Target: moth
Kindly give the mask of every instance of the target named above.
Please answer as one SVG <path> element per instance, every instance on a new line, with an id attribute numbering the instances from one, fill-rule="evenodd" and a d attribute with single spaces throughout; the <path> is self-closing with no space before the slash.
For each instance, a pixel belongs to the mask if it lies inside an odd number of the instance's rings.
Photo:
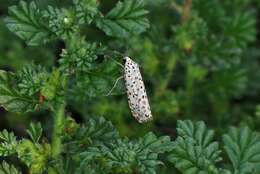
<path id="1" fill-rule="evenodd" d="M 146 92 L 145 86 L 140 72 L 139 65 L 130 58 L 128 57 L 124 57 L 124 77 L 126 89 L 126 91 L 128 98 L 128 102 L 132 115 L 136 118 L 139 123 L 143 123 L 148 121 L 152 119 L 152 115 L 149 103 Z"/>

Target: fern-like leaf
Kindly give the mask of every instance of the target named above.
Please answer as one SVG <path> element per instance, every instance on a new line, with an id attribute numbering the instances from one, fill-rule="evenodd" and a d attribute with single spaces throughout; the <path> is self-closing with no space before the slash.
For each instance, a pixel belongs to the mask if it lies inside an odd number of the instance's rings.
<path id="1" fill-rule="evenodd" d="M 209 145 L 211 143 L 214 136 L 214 131 L 212 130 L 208 130 L 206 127 L 205 123 L 201 121 L 194 124 L 193 122 L 189 120 L 184 120 L 186 121 L 178 121 L 178 124 L 177 129 L 179 136 L 183 137 L 184 138 L 190 138 L 194 140 L 195 140 L 196 144 L 197 144 L 200 146 L 205 147 Z"/>
<path id="2" fill-rule="evenodd" d="M 118 132 L 116 130 L 110 121 L 105 120 L 103 117 L 99 117 L 101 118 L 90 118 L 85 126 L 80 126 L 76 127 L 76 129 L 73 133 L 69 133 L 69 132 L 63 137 L 64 139 L 65 146 L 69 152 L 75 152 L 86 148 L 90 146 L 94 146 L 99 144 L 108 143 L 118 138 L 119 136 Z M 68 131 L 67 127 L 64 129 Z"/>
<path id="3" fill-rule="evenodd" d="M 98 11 L 98 6 L 99 4 L 97 0 L 73 0 L 73 2 L 75 6 L 76 15 L 78 19 L 80 24 L 83 23 L 85 23 L 90 24 L 93 20 L 96 15 L 97 15 Z"/>
<path id="4" fill-rule="evenodd" d="M 260 137 L 258 133 L 252 131 L 247 127 L 239 129 L 234 127 L 230 129 L 229 133 L 224 135 L 223 138 L 224 144 L 224 148 L 228 155 L 233 165 L 234 171 L 237 174 L 249 174 L 256 173 L 260 172 Z"/>
<path id="5" fill-rule="evenodd" d="M 119 139 L 113 142 L 106 145 L 103 145 L 100 147 L 89 148 L 87 151 L 81 154 L 82 161 L 81 163 L 80 170 L 84 170 L 84 169 L 89 167 L 89 165 L 94 165 L 89 168 L 95 168 L 95 166 L 101 166 L 104 168 L 101 170 L 106 172 L 104 173 L 129 173 L 152 174 L 156 174 L 156 170 L 158 165 L 163 163 L 157 158 L 160 151 L 158 152 L 151 150 L 154 148 L 150 148 L 142 145 L 145 145 L 139 142 L 131 141 L 126 138 L 124 139 Z M 106 165 L 102 165 L 104 160 Z"/>
<path id="6" fill-rule="evenodd" d="M 214 165 L 221 160 L 220 153 L 219 144 L 213 141 L 213 137 L 214 133 L 212 130 L 207 130 L 204 122 L 199 122 L 193 123 L 189 121 L 178 121 L 177 130 L 179 135 L 176 141 L 175 140 L 175 145 L 173 150 L 169 156 L 170 162 L 174 163 L 175 167 L 181 171 L 186 174 L 191 174 L 208 173 L 217 174 L 220 170 Z"/>
<path id="7" fill-rule="evenodd" d="M 14 112 L 21 113 L 32 111 L 36 109 L 38 102 L 38 101 L 31 97 L 27 96 L 21 94 L 18 90 L 14 89 L 14 81 L 14 77 L 12 73 L 9 73 L 4 71 L 0 71 L 0 106 L 4 107 L 6 110 Z"/>
<path id="8" fill-rule="evenodd" d="M 10 16 L 5 19 L 5 22 L 10 31 L 14 32 L 17 36 L 26 41 L 28 45 L 34 46 L 39 44 L 46 43 L 52 34 L 48 28 L 46 28 L 46 27 L 41 19 L 41 13 L 34 2 L 28 3 L 24 1 L 20 1 L 19 5 L 17 5 L 9 7 L 9 14 Z"/>
<path id="9" fill-rule="evenodd" d="M 108 36 L 122 37 L 126 37 L 130 34 L 139 34 L 143 32 L 148 28 L 149 28 L 149 23 L 145 16 L 145 15 L 149 12 L 144 9 L 144 1 L 142 0 L 126 0 L 122 2 L 119 1 L 116 6 L 116 7 L 111 10 L 104 18 L 101 18 L 96 21 L 97 27 L 104 31 Z"/>
<path id="10" fill-rule="evenodd" d="M 9 133 L 7 130 L 2 130 L 4 131 L 0 132 L 0 156 L 8 156 L 16 152 L 16 147 L 18 143 L 15 136 L 14 137 L 14 133 L 12 132 Z"/>
<path id="11" fill-rule="evenodd" d="M 247 44 L 255 40 L 256 36 L 256 32 L 257 33 L 255 28 L 256 22 L 253 14 L 249 12 L 242 12 L 244 13 L 239 13 L 234 16 L 234 18 L 230 19 L 233 21 L 227 21 L 227 25 L 225 25 L 225 31 L 227 35 L 237 43 L 239 47 L 245 48 Z"/>
<path id="12" fill-rule="evenodd" d="M 36 123 L 30 123 L 29 129 L 27 129 L 27 132 L 32 140 L 33 140 L 34 143 L 38 143 L 42 135 L 43 130 L 41 125 L 40 123 L 34 124 Z"/>
<path id="13" fill-rule="evenodd" d="M 169 136 L 163 136 L 158 138 L 156 135 L 151 132 L 149 133 L 147 133 L 144 137 L 139 140 L 143 147 L 143 149 L 149 148 L 150 150 L 150 151 L 158 153 L 163 153 L 171 151 L 173 149 L 174 143 L 171 141 Z"/>
<path id="14" fill-rule="evenodd" d="M 0 174 L 20 174 L 22 173 L 18 171 L 14 166 L 9 164 L 4 161 L 3 161 L 1 165 L 0 166 Z"/>

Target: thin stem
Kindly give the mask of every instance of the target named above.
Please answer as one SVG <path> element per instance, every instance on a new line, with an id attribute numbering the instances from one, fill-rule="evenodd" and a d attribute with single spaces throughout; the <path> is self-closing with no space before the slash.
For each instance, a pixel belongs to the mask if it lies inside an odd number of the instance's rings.
<path id="1" fill-rule="evenodd" d="M 186 20 L 187 22 L 190 16 L 190 12 L 192 4 L 192 0 L 185 0 L 183 10 L 181 21 L 183 24 L 184 22 L 185 24 Z"/>
<path id="2" fill-rule="evenodd" d="M 191 114 L 191 109 L 193 94 L 194 78 L 193 73 L 192 75 L 193 71 L 193 66 L 192 64 L 188 64 L 187 68 L 186 77 L 185 82 L 186 80 L 186 90 L 185 94 L 186 92 L 185 111 L 186 113 L 185 114 L 186 116 L 190 116 Z"/>
<path id="3" fill-rule="evenodd" d="M 185 109 L 185 114 L 186 116 L 190 116 L 192 111 L 191 107 L 192 105 L 193 93 L 194 93 L 193 89 L 194 85 L 194 77 L 192 73 L 193 73 L 193 66 L 192 64 L 188 64 L 187 69 L 185 82 L 186 82 L 185 86 L 186 90 L 186 94 Z M 182 15 L 181 22 L 182 24 L 186 23 L 189 19 L 190 17 L 190 13 L 192 5 L 192 0 L 185 0 L 184 3 Z"/>
<path id="4" fill-rule="evenodd" d="M 60 137 L 62 133 L 62 126 L 64 121 L 65 107 L 65 102 L 63 103 L 58 104 L 56 108 L 55 107 L 54 120 L 54 124 L 52 138 L 52 157 L 54 158 L 58 157 L 61 151 L 61 137 Z"/>
<path id="5" fill-rule="evenodd" d="M 156 93 L 156 96 L 159 97 L 165 92 L 172 78 L 174 69 L 176 65 L 177 61 L 177 59 L 176 55 L 171 55 L 168 62 L 166 67 L 167 71 L 167 72 L 164 78 L 163 77 L 163 81 L 160 84 Z"/>

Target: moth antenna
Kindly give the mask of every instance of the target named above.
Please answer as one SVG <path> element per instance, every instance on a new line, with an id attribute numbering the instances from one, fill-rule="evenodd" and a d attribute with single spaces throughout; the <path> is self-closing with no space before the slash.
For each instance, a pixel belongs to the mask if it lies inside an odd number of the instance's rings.
<path id="1" fill-rule="evenodd" d="M 117 55 L 119 57 L 124 57 L 124 54 L 121 53 L 117 51 L 106 51 L 106 54 L 111 55 L 109 56 L 113 55 Z M 113 58 L 111 57 L 108 58 L 111 59 L 115 62 L 115 63 L 119 65 L 123 68 L 124 68 L 124 65 L 119 62 Z"/>
<path id="2" fill-rule="evenodd" d="M 112 58 L 111 58 L 114 62 L 123 68 L 124 68 L 124 65 Z"/>
<path id="3" fill-rule="evenodd" d="M 125 56 L 128 55 L 129 51 L 129 43 L 127 39 L 125 37 L 124 43 L 125 41 L 126 51 L 125 52 Z"/>
<path id="4" fill-rule="evenodd" d="M 125 55 L 120 52 L 116 51 L 112 51 L 114 55 L 115 54 L 121 57 L 123 57 L 121 56 Z"/>
<path id="5" fill-rule="evenodd" d="M 117 79 L 114 84 L 110 91 L 104 96 L 107 96 L 111 95 L 111 94 L 119 81 L 120 80 L 124 77 L 122 76 L 121 76 L 118 78 Z"/>
<path id="6" fill-rule="evenodd" d="M 114 50 L 115 51 L 105 51 L 105 54 L 111 55 L 115 55 L 119 57 L 125 56 L 124 55 L 124 54 Z"/>

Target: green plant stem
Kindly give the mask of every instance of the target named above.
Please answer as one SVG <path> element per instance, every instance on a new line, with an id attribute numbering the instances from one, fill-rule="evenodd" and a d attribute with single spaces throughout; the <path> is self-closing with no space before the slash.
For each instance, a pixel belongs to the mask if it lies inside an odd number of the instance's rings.
<path id="1" fill-rule="evenodd" d="M 62 126 L 64 118 L 65 108 L 65 103 L 61 103 L 55 108 L 54 119 L 54 124 L 52 138 L 52 157 L 55 158 L 60 155 L 61 149 L 61 136 L 60 138 L 62 131 Z"/>
<path id="2" fill-rule="evenodd" d="M 52 155 L 53 159 L 55 159 L 60 155 L 61 151 L 61 141 L 62 127 L 64 120 L 65 106 L 65 102 L 61 103 L 59 103 L 54 109 L 54 121 L 53 128 L 51 150 L 52 148 Z M 53 167 L 49 167 L 51 168 L 48 168 L 48 173 L 51 174 L 58 174 L 58 173 Z"/>
<path id="3" fill-rule="evenodd" d="M 214 115 L 218 116 L 216 118 L 216 123 L 217 127 L 221 128 L 222 126 L 223 128 L 223 122 L 225 121 L 225 117 L 228 111 L 229 103 L 228 104 L 228 99 L 220 97 L 211 97 L 210 100 L 211 98 L 211 103 Z"/>
<path id="4" fill-rule="evenodd" d="M 192 73 L 193 73 L 193 66 L 192 64 L 188 64 L 187 66 L 186 79 L 185 78 L 186 84 L 186 92 L 185 109 L 185 114 L 186 116 L 190 116 L 191 114 L 192 101 L 193 95 L 194 77 Z M 182 15 L 181 21 L 182 25 L 188 21 L 190 16 L 190 13 L 192 5 L 192 0 L 185 0 L 184 3 Z"/>
<path id="5" fill-rule="evenodd" d="M 177 58 L 178 56 L 174 54 L 169 57 L 169 61 L 168 61 L 166 66 L 167 72 L 163 80 L 160 84 L 156 93 L 156 96 L 159 97 L 166 91 L 167 87 L 171 80 L 173 75 L 174 69 L 176 65 L 177 61 Z"/>
<path id="6" fill-rule="evenodd" d="M 186 80 L 186 90 L 185 95 L 186 93 L 185 106 L 185 114 L 188 118 L 191 114 L 191 109 L 193 94 L 194 78 L 193 73 L 192 75 L 193 71 L 193 66 L 192 64 L 188 64 L 187 67 L 186 78 L 185 82 Z"/>
<path id="7" fill-rule="evenodd" d="M 62 129 L 64 121 L 65 113 L 65 108 L 66 104 L 65 100 L 65 96 L 62 96 L 54 107 L 54 120 L 53 127 L 52 142 L 51 147 L 52 145 L 52 156 L 54 159 L 58 157 L 60 154 L 62 146 L 61 143 L 61 139 Z M 63 81 L 64 79 L 64 94 L 66 94 L 67 86 L 67 77 L 65 74 Z M 65 39 L 66 49 L 70 43 L 70 41 Z"/>

